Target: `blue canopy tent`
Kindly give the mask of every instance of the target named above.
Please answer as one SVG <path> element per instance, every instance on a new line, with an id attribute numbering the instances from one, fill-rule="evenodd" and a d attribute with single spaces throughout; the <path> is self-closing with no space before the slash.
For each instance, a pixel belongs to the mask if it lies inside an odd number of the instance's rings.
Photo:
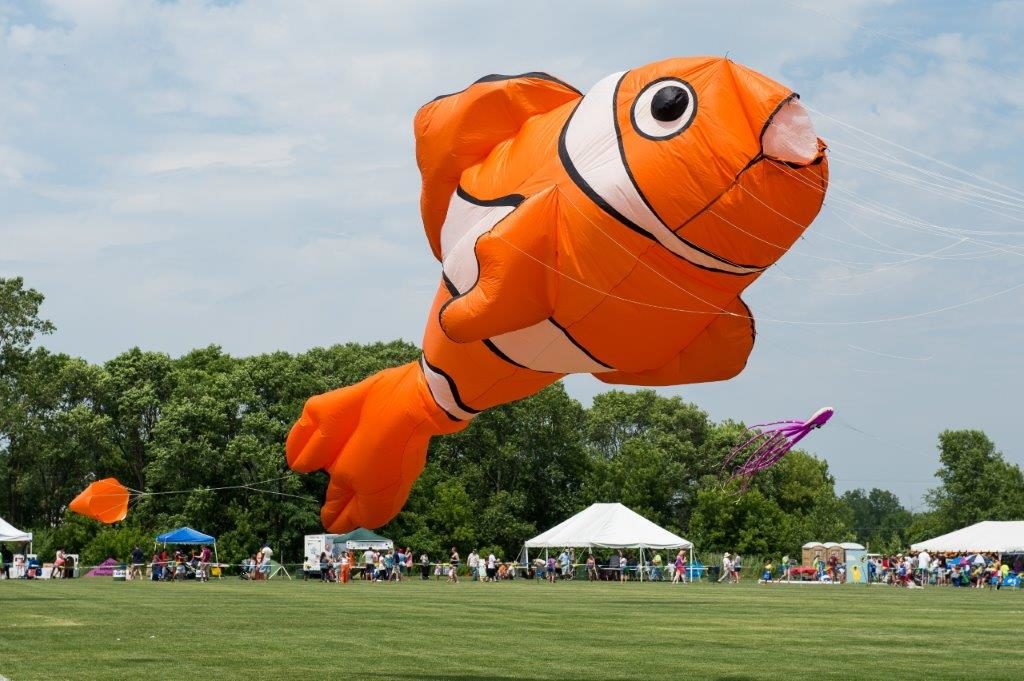
<path id="1" fill-rule="evenodd" d="M 219 565 L 219 556 L 217 550 L 217 546 L 215 537 L 203 533 L 186 526 L 167 532 L 156 537 L 156 544 L 172 544 L 187 545 L 208 544 L 212 543 L 214 548 L 215 562 Z"/>

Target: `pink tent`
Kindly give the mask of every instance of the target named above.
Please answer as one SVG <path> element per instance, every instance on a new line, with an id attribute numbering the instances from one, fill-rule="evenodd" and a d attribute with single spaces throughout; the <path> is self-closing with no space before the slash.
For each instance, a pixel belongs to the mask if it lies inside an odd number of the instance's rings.
<path id="1" fill-rule="evenodd" d="M 112 577 L 114 568 L 119 565 L 119 562 L 113 558 L 108 558 L 100 564 L 89 571 L 84 575 L 87 577 Z"/>

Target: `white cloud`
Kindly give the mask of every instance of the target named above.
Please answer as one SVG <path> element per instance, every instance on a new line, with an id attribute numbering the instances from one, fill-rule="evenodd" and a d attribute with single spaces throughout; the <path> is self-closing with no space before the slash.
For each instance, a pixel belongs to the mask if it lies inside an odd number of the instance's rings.
<path id="1" fill-rule="evenodd" d="M 194 135 L 169 137 L 162 139 L 157 147 L 144 154 L 130 158 L 126 162 L 126 170 L 130 172 L 149 174 L 213 168 L 274 168 L 291 165 L 295 162 L 295 150 L 306 141 L 279 135 L 200 134 Z"/>

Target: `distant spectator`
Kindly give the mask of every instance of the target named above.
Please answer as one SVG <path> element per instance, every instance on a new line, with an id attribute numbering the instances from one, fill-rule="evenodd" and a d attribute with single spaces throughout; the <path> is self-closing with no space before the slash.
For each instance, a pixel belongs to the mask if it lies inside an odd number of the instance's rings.
<path id="1" fill-rule="evenodd" d="M 731 554 L 727 552 L 723 554 L 721 571 L 721 575 L 717 581 L 720 582 L 731 578 L 732 568 Z"/>
<path id="2" fill-rule="evenodd" d="M 261 554 L 259 569 L 262 579 L 267 580 L 270 578 L 273 551 L 269 544 L 263 547 Z"/>
<path id="3" fill-rule="evenodd" d="M 364 567 L 363 580 L 372 580 L 373 578 L 375 559 L 373 549 L 367 548 L 363 553 L 363 563 Z"/>
<path id="4" fill-rule="evenodd" d="M 129 579 L 142 579 L 143 575 L 143 569 L 145 566 L 145 562 L 144 553 L 138 545 L 135 545 L 130 554 L 130 564 Z"/>
<path id="5" fill-rule="evenodd" d="M 455 546 L 451 547 L 450 562 L 449 577 L 448 581 L 454 583 L 458 583 L 458 571 L 460 560 L 459 554 Z"/>
<path id="6" fill-rule="evenodd" d="M 685 583 L 686 579 L 686 558 L 683 550 L 679 550 L 674 560 L 674 568 L 672 580 L 672 584 L 679 583 Z"/>
<path id="7" fill-rule="evenodd" d="M 487 581 L 492 582 L 496 582 L 497 570 L 497 559 L 492 551 L 488 556 L 486 566 L 486 571 Z"/>
<path id="8" fill-rule="evenodd" d="M 198 577 L 203 581 L 208 581 L 209 579 L 211 559 L 212 552 L 208 545 L 203 545 L 199 554 L 199 561 L 197 577 Z"/>
<path id="9" fill-rule="evenodd" d="M 571 560 L 568 550 L 563 550 L 559 557 L 559 572 L 561 577 L 567 579 L 573 579 Z"/>

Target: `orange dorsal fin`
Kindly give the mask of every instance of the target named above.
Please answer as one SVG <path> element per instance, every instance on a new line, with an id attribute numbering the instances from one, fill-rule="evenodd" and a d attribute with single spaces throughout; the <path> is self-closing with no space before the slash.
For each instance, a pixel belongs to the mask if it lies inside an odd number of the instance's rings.
<path id="1" fill-rule="evenodd" d="M 440 235 L 451 197 L 464 170 L 480 162 L 500 143 L 514 137 L 528 119 L 580 98 L 581 92 L 545 73 L 533 72 L 516 76 L 491 75 L 480 79 L 461 92 L 436 98 L 418 111 L 414 123 L 417 162 L 422 176 L 421 211 L 426 233 L 435 257 L 441 258 Z"/>

